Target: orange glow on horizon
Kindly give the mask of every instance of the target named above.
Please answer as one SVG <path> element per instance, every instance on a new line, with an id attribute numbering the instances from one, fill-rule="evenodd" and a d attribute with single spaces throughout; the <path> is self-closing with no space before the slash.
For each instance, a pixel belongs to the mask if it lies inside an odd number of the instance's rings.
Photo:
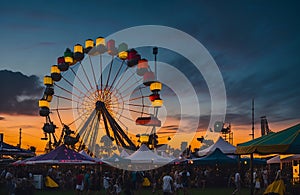
<path id="1" fill-rule="evenodd" d="M 36 146 L 38 154 L 43 153 L 47 142 L 39 139 L 44 136 L 42 129 L 43 125 L 45 121 L 43 117 L 37 116 L 33 116 L 15 115 L 15 116 L 0 114 L 4 119 L 0 121 L 0 133 L 4 133 L 4 142 L 16 146 L 19 142 L 19 129 L 22 128 L 22 148 L 27 149 L 31 146 Z M 251 140 L 251 136 L 249 135 L 251 132 L 251 125 L 246 125 L 236 126 L 232 124 L 233 137 L 234 139 L 233 145 Z M 205 136 L 206 130 L 198 130 L 197 132 L 180 134 L 180 140 L 183 141 L 190 140 L 191 136 L 193 136 L 192 142 L 188 143 L 192 146 L 192 150 L 200 147 L 200 142 L 196 140 L 198 137 Z M 275 132 L 285 129 L 298 123 L 298 120 L 290 120 L 286 121 L 271 123 L 269 121 L 269 126 L 272 131 Z M 162 138 L 162 143 L 166 144 L 168 143 L 167 138 L 169 135 L 171 138 L 175 135 L 173 130 L 168 134 L 162 134 L 162 136 L 166 138 L 166 140 Z M 255 125 L 255 138 L 260 137 L 260 122 Z M 171 147 L 180 148 L 181 141 L 177 143 Z M 178 124 L 178 121 L 168 121 L 168 124 Z M 60 135 L 61 127 L 59 127 L 57 131 L 56 135 Z M 158 131 L 164 132 L 166 131 L 163 127 Z"/>
<path id="2" fill-rule="evenodd" d="M 44 118 L 37 116 L 13 115 L 15 116 L 2 114 L 1 115 L 4 119 L 0 121 L 0 133 L 4 133 L 4 137 L 3 141 L 6 143 L 16 146 L 19 144 L 19 130 L 21 127 L 22 131 L 21 148 L 27 149 L 31 146 L 35 146 L 36 148 L 37 153 L 43 153 L 45 146 L 46 142 L 39 139 L 44 136 L 42 129 L 44 121 Z"/>

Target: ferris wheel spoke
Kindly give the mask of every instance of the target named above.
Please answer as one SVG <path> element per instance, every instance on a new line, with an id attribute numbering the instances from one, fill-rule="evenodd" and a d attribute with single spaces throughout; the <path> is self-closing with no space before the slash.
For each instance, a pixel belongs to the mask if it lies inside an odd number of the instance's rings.
<path id="1" fill-rule="evenodd" d="M 77 97 L 72 99 L 74 100 L 72 101 L 77 102 L 81 102 L 81 103 L 77 105 L 88 106 L 88 105 L 90 106 L 94 104 L 95 100 L 93 98 L 89 98 L 91 97 L 86 95 L 88 94 L 84 94 L 84 95 L 78 98 Z"/>
<path id="2" fill-rule="evenodd" d="M 84 94 L 84 92 L 83 92 L 75 86 L 73 85 L 74 84 L 69 81 L 63 76 L 62 75 L 62 79 L 67 83 L 73 88 L 77 90 L 80 94 Z"/>
<path id="3" fill-rule="evenodd" d="M 124 77 L 125 74 L 122 74 L 116 85 L 117 86 L 111 87 L 113 88 L 109 90 L 114 91 L 115 91 L 120 83 Z M 128 67 L 128 65 L 124 71 L 125 73 L 129 68 Z"/>
<path id="4" fill-rule="evenodd" d="M 92 124 L 91 129 L 91 134 L 92 134 L 90 138 L 90 147 L 89 149 L 93 151 L 95 147 L 97 135 L 98 135 L 99 125 L 99 113 L 98 116 L 95 117 Z"/>
<path id="5" fill-rule="evenodd" d="M 70 102 L 75 101 L 73 102 L 80 103 L 78 101 L 74 100 L 73 100 L 70 98 L 62 96 L 57 95 L 53 95 L 54 97 L 59 98 L 70 101 Z"/>
<path id="6" fill-rule="evenodd" d="M 132 72 L 130 76 L 125 80 L 119 88 L 121 89 L 126 83 L 130 81 L 131 78 L 132 80 L 133 76 L 134 78 L 135 72 Z M 116 87 L 115 86 L 115 88 L 116 88 Z"/>
<path id="7" fill-rule="evenodd" d="M 129 91 L 129 89 L 136 86 L 142 79 L 138 80 L 137 81 L 133 83 L 121 92 L 122 93 L 128 91 Z M 124 97 L 126 97 L 125 95 Z"/>
<path id="8" fill-rule="evenodd" d="M 134 122 L 136 121 L 132 119 L 123 115 L 120 115 L 120 118 L 123 118 L 128 120 L 132 122 Z"/>
<path id="9" fill-rule="evenodd" d="M 114 138 L 116 142 L 116 146 L 119 147 L 120 144 L 122 146 L 125 147 L 128 145 L 124 142 L 124 139 L 120 136 L 119 132 L 120 133 L 115 127 L 112 127 L 114 134 Z"/>
<path id="10" fill-rule="evenodd" d="M 67 107 L 69 108 L 66 107 L 64 108 L 51 108 L 52 111 L 63 111 L 76 110 L 85 110 L 82 108 L 75 108 Z"/>
<path id="11" fill-rule="evenodd" d="M 88 77 L 84 67 L 81 62 L 80 60 L 80 65 L 84 73 L 86 79 L 89 84 L 90 88 L 93 89 L 92 85 Z"/>
<path id="12" fill-rule="evenodd" d="M 118 123 L 122 125 L 126 130 L 126 132 L 128 132 L 128 127 L 119 119 L 117 119 Z M 127 134 L 128 136 L 128 133 L 126 133 Z"/>
<path id="13" fill-rule="evenodd" d="M 92 129 L 94 121 L 95 123 L 95 118 L 98 116 L 94 115 L 92 119 L 85 130 L 87 132 L 84 137 L 85 138 L 85 142 L 89 149 L 90 149 L 90 146 L 93 132 Z"/>
<path id="14" fill-rule="evenodd" d="M 106 135 L 110 138 L 111 137 L 110 132 L 107 121 L 106 117 L 103 116 L 103 120 L 106 133 Z"/>
<path id="15" fill-rule="evenodd" d="M 138 90 L 139 90 L 141 95 L 144 94 L 140 91 L 142 90 L 138 88 L 134 90 L 133 91 L 133 92 L 128 93 L 121 97 L 123 98 L 123 99 L 131 96 L 132 94 L 133 93 Z M 137 98 L 135 99 L 131 98 L 133 99 L 129 99 L 129 101 L 140 99 L 142 99 L 142 102 L 145 97 L 150 97 L 148 96 L 139 96 L 134 98 Z"/>
<path id="16" fill-rule="evenodd" d="M 70 123 L 67 125 L 69 126 L 73 124 L 79 120 L 80 119 L 82 119 L 85 114 L 86 116 L 89 111 L 87 111 L 85 112 L 80 115 L 74 120 Z"/>
<path id="17" fill-rule="evenodd" d="M 120 105 L 117 105 L 109 107 L 114 110 L 121 110 L 123 107 L 118 106 Z"/>
<path id="18" fill-rule="evenodd" d="M 64 88 L 55 83 L 54 82 L 54 86 L 55 86 L 68 93 L 72 95 L 73 96 L 77 97 L 78 98 L 82 98 L 80 97 L 79 96 Z"/>
<path id="19" fill-rule="evenodd" d="M 134 144 L 128 137 L 112 116 L 107 109 L 104 104 L 100 104 L 100 111 L 102 114 L 104 120 L 106 119 L 108 123 L 106 127 L 106 130 L 109 131 L 108 125 L 109 123 L 110 129 L 113 133 L 115 140 L 116 143 L 120 143 L 123 147 L 125 147 L 129 149 L 135 149 L 136 147 Z"/>
<path id="20" fill-rule="evenodd" d="M 144 98 L 142 98 L 142 112 L 144 112 L 145 105 L 144 104 Z M 142 95 L 142 91 L 140 87 L 139 86 L 139 90 Z"/>
<path id="21" fill-rule="evenodd" d="M 147 96 L 138 96 L 140 97 L 135 97 L 128 100 L 129 101 L 135 101 L 136 100 L 145 98 Z"/>
<path id="22" fill-rule="evenodd" d="M 115 82 L 118 77 L 121 70 L 125 61 L 123 59 L 121 64 L 122 65 L 120 65 L 118 70 L 115 76 L 111 85 L 110 86 L 109 90 L 111 90 L 112 89 Z"/>
<path id="23" fill-rule="evenodd" d="M 84 131 L 83 134 L 79 134 L 78 132 L 78 134 L 80 137 L 81 142 L 80 140 L 82 146 L 83 143 L 86 147 L 86 142 L 87 136 L 86 138 L 87 131 Z"/>
<path id="24" fill-rule="evenodd" d="M 112 68 L 114 60 L 114 56 L 112 56 L 112 59 L 110 63 L 108 77 L 106 81 L 105 89 L 108 87 L 111 73 Z"/>
<path id="25" fill-rule="evenodd" d="M 60 123 L 61 124 L 63 124 L 63 122 L 61 118 L 60 114 L 58 110 L 56 110 Z"/>
<path id="26" fill-rule="evenodd" d="M 101 85 L 100 86 L 102 92 L 103 82 L 103 77 L 102 73 L 103 75 L 102 66 L 102 54 L 99 55 L 100 59 L 100 64 L 99 62 L 100 66 L 100 83 Z"/>
<path id="27" fill-rule="evenodd" d="M 70 69 L 74 75 L 85 89 L 87 93 L 88 91 L 89 93 L 89 90 L 86 86 L 78 76 L 74 70 L 72 69 L 74 68 L 70 68 Z"/>
<path id="28" fill-rule="evenodd" d="M 69 81 L 64 77 L 62 77 L 64 81 L 66 81 L 70 86 L 76 90 L 81 94 L 86 94 L 86 95 L 88 94 L 82 91 L 77 87 L 73 85 L 74 84 Z M 93 98 L 93 93 L 92 95 L 91 93 L 87 91 L 87 92 L 91 94 L 92 96 Z M 95 99 L 94 97 L 93 99 Z"/>
<path id="29" fill-rule="evenodd" d="M 131 109 L 123 108 L 129 111 L 134 112 L 139 114 L 143 114 L 152 115 L 150 113 L 142 112 L 143 111 L 138 111 Z"/>
<path id="30" fill-rule="evenodd" d="M 119 142 L 123 147 L 131 148 L 135 148 L 135 146 L 134 144 L 124 132 L 122 129 L 114 119 L 108 112 L 106 109 L 103 109 L 103 112 L 106 117 L 108 120 L 110 124 L 111 128 L 113 132 L 117 143 Z M 125 142 L 126 140 L 127 144 Z"/>
<path id="31" fill-rule="evenodd" d="M 81 93 L 84 94 L 89 93 L 93 98 L 94 93 L 93 95 L 90 91 L 78 76 L 75 71 L 71 68 L 70 69 L 74 75 L 78 80 L 82 86 L 86 91 L 86 93 Z M 72 86 L 74 86 L 73 83 Z M 95 100 L 95 97 L 94 98 Z"/>
<path id="32" fill-rule="evenodd" d="M 81 126 L 83 127 L 79 128 L 78 134 L 81 135 L 83 135 L 85 133 L 85 129 L 87 128 L 91 121 L 96 115 L 96 110 L 93 110 L 89 116 L 80 126 Z"/>
<path id="33" fill-rule="evenodd" d="M 91 68 L 94 81 L 95 85 L 95 87 L 97 91 L 98 97 L 99 95 L 99 87 L 97 83 L 94 69 L 92 61 L 90 56 L 88 56 L 89 58 L 89 60 Z"/>
<path id="34" fill-rule="evenodd" d="M 123 104 L 131 106 L 142 107 L 153 108 L 153 107 L 148 105 L 136 104 L 125 103 Z"/>
<path id="35" fill-rule="evenodd" d="M 150 115 L 151 114 L 140 111 L 135 110 L 128 108 L 124 108 L 122 109 L 126 110 L 137 113 L 141 114 L 144 113 L 142 114 L 146 114 Z M 117 107 L 110 107 L 113 108 L 119 108 Z M 117 111 L 116 114 L 119 114 Z"/>

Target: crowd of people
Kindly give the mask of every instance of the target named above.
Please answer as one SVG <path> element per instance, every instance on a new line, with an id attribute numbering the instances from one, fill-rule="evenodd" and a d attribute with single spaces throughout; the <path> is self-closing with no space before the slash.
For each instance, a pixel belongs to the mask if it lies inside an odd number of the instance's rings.
<path id="1" fill-rule="evenodd" d="M 100 191 L 104 191 L 106 195 L 111 194 L 120 194 L 121 192 L 127 195 L 136 194 L 140 194 L 141 189 L 147 188 L 154 193 L 161 190 L 165 194 L 177 194 L 181 192 L 188 195 L 190 188 L 197 188 L 202 190 L 208 187 L 228 187 L 233 189 L 233 194 L 239 194 L 241 187 L 249 187 L 254 184 L 256 194 L 261 193 L 268 185 L 273 180 L 277 177 L 278 171 L 264 167 L 256 168 L 253 174 L 253 181 L 251 181 L 251 175 L 249 169 L 233 169 L 229 167 L 207 166 L 195 166 L 187 165 L 169 165 L 156 169 L 145 171 L 128 171 L 115 168 L 106 165 L 98 166 L 71 166 L 44 166 L 24 166 L 14 167 L 12 166 L 0 168 L 2 186 L 6 185 L 6 189 L 9 195 L 19 195 L 17 194 L 28 195 L 33 194 L 35 189 L 33 175 L 42 175 L 43 178 L 49 177 L 59 186 L 59 190 L 75 190 L 76 194 L 81 195 L 87 195 L 96 194 Z M 44 186 L 45 189 L 52 187 L 50 186 Z"/>
<path id="2" fill-rule="evenodd" d="M 240 194 L 241 188 L 243 186 L 249 188 L 252 186 L 255 195 L 262 194 L 273 181 L 279 180 L 283 180 L 286 185 L 284 186 L 289 188 L 292 180 L 292 176 L 289 170 L 288 172 L 286 168 L 283 172 L 279 167 L 272 168 L 268 167 L 265 167 L 260 169 L 254 168 L 252 177 L 251 179 L 251 174 L 250 170 L 244 172 L 239 169 L 235 170 L 235 173 L 230 177 L 229 184 L 231 180 L 231 182 L 234 183 L 235 189 L 232 194 Z"/>

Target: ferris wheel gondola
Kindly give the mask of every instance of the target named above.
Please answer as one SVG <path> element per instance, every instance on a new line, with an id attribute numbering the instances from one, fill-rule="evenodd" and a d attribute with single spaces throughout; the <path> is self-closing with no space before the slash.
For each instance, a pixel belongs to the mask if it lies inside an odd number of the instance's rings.
<path id="1" fill-rule="evenodd" d="M 98 37 L 95 42 L 91 39 L 87 39 L 85 43 L 85 49 L 81 44 L 76 44 L 73 51 L 67 47 L 63 56 L 58 57 L 57 64 L 51 66 L 50 75 L 44 77 L 45 90 L 43 96 L 39 101 L 40 112 L 40 116 L 45 117 L 46 121 L 43 128 L 45 135 L 44 139 L 49 138 L 48 149 L 51 149 L 63 143 L 79 150 L 85 148 L 95 154 L 98 152 L 100 136 L 105 135 L 109 137 L 117 146 L 132 150 L 136 150 L 138 146 L 138 140 L 135 139 L 135 131 L 128 132 L 128 129 L 139 129 L 144 126 L 144 130 L 152 127 L 147 143 L 155 149 L 156 141 L 156 128 L 161 126 L 161 122 L 158 118 L 158 109 L 162 106 L 163 102 L 159 93 L 162 88 L 162 84 L 157 79 L 155 74 L 157 70 L 156 63 L 157 48 L 152 49 L 155 57 L 155 71 L 151 70 L 148 60 L 144 58 L 134 49 L 128 49 L 127 43 L 121 43 L 116 48 L 114 40 L 105 41 L 104 37 Z M 55 129 L 60 125 L 61 133 L 59 139 L 55 135 Z M 54 121 L 60 124 L 55 126 Z"/>

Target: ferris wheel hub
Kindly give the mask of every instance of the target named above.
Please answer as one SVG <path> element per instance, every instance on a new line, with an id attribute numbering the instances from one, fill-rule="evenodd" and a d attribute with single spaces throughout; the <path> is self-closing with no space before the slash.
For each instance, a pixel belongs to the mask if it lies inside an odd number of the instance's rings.
<path id="1" fill-rule="evenodd" d="M 102 101 L 97 101 L 95 105 L 96 107 L 95 108 L 98 112 L 99 110 L 100 112 L 101 108 L 105 107 L 105 103 Z"/>

